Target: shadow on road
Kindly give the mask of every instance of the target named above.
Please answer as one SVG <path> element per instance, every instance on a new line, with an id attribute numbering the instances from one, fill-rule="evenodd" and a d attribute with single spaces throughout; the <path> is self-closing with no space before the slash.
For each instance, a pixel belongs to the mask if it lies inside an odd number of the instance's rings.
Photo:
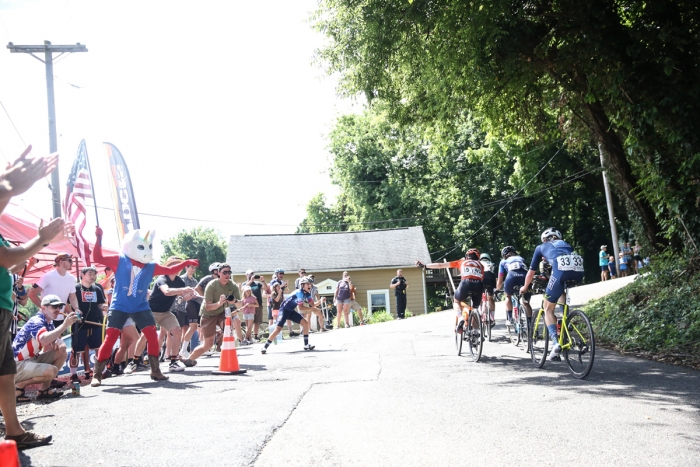
<path id="1" fill-rule="evenodd" d="M 109 387 L 102 386 L 104 392 L 129 395 L 146 394 L 152 394 L 147 390 L 152 389 L 161 388 L 179 390 L 183 390 L 193 388 L 200 388 L 195 384 L 221 380 L 217 379 L 210 379 L 208 380 L 200 380 L 188 382 L 181 382 L 164 381 L 156 382 L 156 381 Z M 210 375 L 210 372 L 201 372 L 200 376 L 203 375 Z M 196 376 L 198 373 L 189 373 Z"/>

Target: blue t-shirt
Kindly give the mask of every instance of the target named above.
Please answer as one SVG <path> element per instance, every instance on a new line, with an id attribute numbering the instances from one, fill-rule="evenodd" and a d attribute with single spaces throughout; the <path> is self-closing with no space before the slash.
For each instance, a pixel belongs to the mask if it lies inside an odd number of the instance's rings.
<path id="1" fill-rule="evenodd" d="M 297 306 L 302 305 L 310 307 L 313 306 L 313 301 L 312 297 L 310 293 L 306 293 L 299 289 L 294 291 L 290 296 L 283 301 L 280 307 L 280 312 L 289 311 L 293 311 Z"/>
<path id="2" fill-rule="evenodd" d="M 518 255 L 514 255 L 500 262 L 498 272 L 499 276 L 506 276 L 509 271 L 522 271 L 523 273 L 527 273 L 527 267 L 524 258 Z"/>
<path id="3" fill-rule="evenodd" d="M 42 347 L 39 341 L 42 334 L 53 331 L 55 328 L 53 322 L 47 322 L 42 312 L 38 312 L 35 316 L 31 317 L 26 323 L 18 332 L 12 344 L 13 351 L 15 359 L 19 361 L 28 359 L 38 355 Z"/>
<path id="4" fill-rule="evenodd" d="M 602 266 L 607 266 L 609 262 L 607 253 L 601 250 L 599 254 L 599 265 Z"/>
<path id="5" fill-rule="evenodd" d="M 130 259 L 121 253 L 118 267 L 115 274 L 115 284 L 113 298 L 110 309 L 120 311 L 126 313 L 136 313 L 142 311 L 148 311 L 150 308 L 147 298 L 147 293 L 154 274 L 155 267 L 155 263 L 150 263 L 145 265 L 134 278 L 133 283 L 131 279 L 132 269 L 132 264 Z"/>
<path id="6" fill-rule="evenodd" d="M 626 257 L 624 256 L 623 256 L 619 258 L 620 268 L 621 271 L 627 269 L 627 265 L 628 261 Z"/>
<path id="7" fill-rule="evenodd" d="M 553 241 L 540 244 L 535 251 L 531 262 L 530 269 L 536 271 L 541 260 L 545 258 L 549 264 L 554 265 L 558 256 L 569 255 L 573 252 L 573 248 L 567 243 L 562 240 L 553 240 Z"/>

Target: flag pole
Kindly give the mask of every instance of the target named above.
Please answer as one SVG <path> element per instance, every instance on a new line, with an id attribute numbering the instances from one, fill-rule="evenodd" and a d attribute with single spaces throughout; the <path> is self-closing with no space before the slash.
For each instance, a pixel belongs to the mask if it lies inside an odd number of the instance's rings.
<path id="1" fill-rule="evenodd" d="M 85 145 L 85 150 L 86 162 L 88 170 L 90 177 L 92 194 L 93 200 L 93 204 L 95 209 L 96 219 L 97 226 L 99 226 L 99 220 L 94 188 L 94 179 L 91 170 L 91 165 L 90 165 L 88 152 L 85 143 L 84 138 L 81 142 L 81 144 Z"/>

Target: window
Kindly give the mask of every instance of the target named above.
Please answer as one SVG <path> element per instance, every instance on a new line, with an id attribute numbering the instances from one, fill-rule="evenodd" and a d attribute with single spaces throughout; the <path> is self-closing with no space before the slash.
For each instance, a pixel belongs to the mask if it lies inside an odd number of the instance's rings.
<path id="1" fill-rule="evenodd" d="M 391 313 L 390 307 L 389 294 L 389 289 L 384 289 L 382 290 L 371 290 L 367 291 L 367 298 L 368 308 L 370 315 L 374 312 L 385 311 L 388 313 Z"/>

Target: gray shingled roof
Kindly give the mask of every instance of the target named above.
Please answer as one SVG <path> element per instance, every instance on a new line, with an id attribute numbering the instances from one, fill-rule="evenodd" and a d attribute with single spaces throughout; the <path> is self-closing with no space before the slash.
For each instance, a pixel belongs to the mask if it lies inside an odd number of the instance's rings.
<path id="1" fill-rule="evenodd" d="M 227 260 L 235 274 L 250 269 L 260 272 L 270 272 L 277 268 L 294 271 L 302 267 L 314 271 L 396 267 L 403 267 L 413 265 L 416 259 L 429 261 L 430 257 L 424 234 L 421 226 L 405 228 L 363 231 L 303 234 L 230 236 Z"/>

